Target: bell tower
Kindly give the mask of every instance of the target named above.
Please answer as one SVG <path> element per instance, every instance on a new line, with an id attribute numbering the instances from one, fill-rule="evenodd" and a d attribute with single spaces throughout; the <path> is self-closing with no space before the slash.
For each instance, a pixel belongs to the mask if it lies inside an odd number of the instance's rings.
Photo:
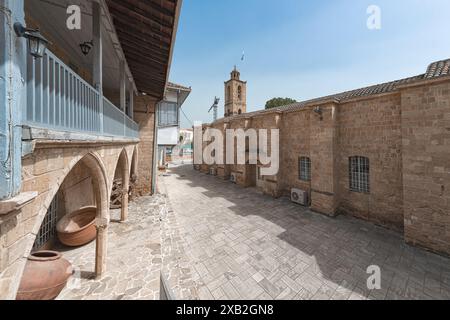
<path id="1" fill-rule="evenodd" d="M 233 71 L 231 73 L 231 79 L 225 82 L 225 117 L 246 113 L 246 106 L 247 108 L 246 99 L 246 88 L 247 82 L 241 81 L 240 78 L 240 73 L 235 66 Z"/>

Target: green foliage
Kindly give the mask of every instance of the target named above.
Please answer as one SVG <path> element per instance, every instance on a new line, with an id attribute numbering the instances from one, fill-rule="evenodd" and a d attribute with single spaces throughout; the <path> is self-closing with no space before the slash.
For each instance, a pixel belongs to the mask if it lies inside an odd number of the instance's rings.
<path id="1" fill-rule="evenodd" d="M 274 98 L 266 102 L 265 109 L 270 109 L 275 108 L 286 105 L 292 104 L 297 102 L 296 100 L 289 98 Z"/>

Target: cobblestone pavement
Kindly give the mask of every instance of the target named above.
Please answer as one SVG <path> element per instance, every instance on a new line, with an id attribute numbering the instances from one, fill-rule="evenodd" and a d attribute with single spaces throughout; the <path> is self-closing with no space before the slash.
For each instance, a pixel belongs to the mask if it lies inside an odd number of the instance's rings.
<path id="1" fill-rule="evenodd" d="M 194 171 L 190 165 L 171 169 L 171 175 L 161 178 L 177 221 L 178 240 L 181 240 L 186 260 L 193 265 L 192 280 L 199 285 L 197 289 L 200 299 L 450 299 L 450 259 L 445 258 L 405 244 L 400 234 L 375 226 L 369 223 L 344 216 L 329 218 L 293 204 L 287 199 L 275 199 L 261 194 L 253 189 L 245 189 L 219 179 Z M 367 286 L 367 267 L 378 264 L 382 271 L 381 290 L 368 291 Z"/>
<path id="2" fill-rule="evenodd" d="M 152 300 L 160 298 L 161 251 L 160 224 L 161 210 L 164 206 L 164 196 L 156 196 L 154 197 L 143 197 L 130 204 L 129 219 L 126 223 L 110 222 L 107 257 L 107 272 L 99 279 L 95 279 L 93 272 L 95 264 L 95 241 L 83 247 L 75 249 L 58 248 L 79 272 L 70 280 L 69 284 L 57 299 L 64 300 L 133 300 L 137 299 Z M 118 219 L 121 211 L 115 210 L 112 214 L 112 219 Z"/>

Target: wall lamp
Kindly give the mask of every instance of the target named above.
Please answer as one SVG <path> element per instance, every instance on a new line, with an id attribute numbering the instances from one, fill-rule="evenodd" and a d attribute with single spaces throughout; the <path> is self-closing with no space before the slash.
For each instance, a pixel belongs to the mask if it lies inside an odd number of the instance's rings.
<path id="1" fill-rule="evenodd" d="M 93 41 L 87 41 L 89 42 L 85 42 L 81 44 L 80 45 L 81 50 L 84 55 L 87 56 L 93 47 L 94 45 L 93 46 Z"/>
<path id="2" fill-rule="evenodd" d="M 314 113 L 315 113 L 320 116 L 320 119 L 322 122 L 323 118 L 323 111 L 321 107 L 319 106 L 318 106 L 313 109 Z"/>
<path id="3" fill-rule="evenodd" d="M 32 29 L 26 28 L 20 23 L 18 22 L 14 24 L 14 29 L 18 37 L 23 37 L 27 39 L 30 52 L 31 55 L 36 58 L 41 58 L 44 56 L 46 48 L 49 43 L 49 41 L 40 33 L 39 29 Z"/>

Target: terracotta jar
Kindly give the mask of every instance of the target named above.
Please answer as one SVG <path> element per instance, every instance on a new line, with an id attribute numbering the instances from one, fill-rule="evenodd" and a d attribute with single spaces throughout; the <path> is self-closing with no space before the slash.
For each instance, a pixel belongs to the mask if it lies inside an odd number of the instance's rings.
<path id="1" fill-rule="evenodd" d="M 73 273 L 73 269 L 71 265 L 60 253 L 51 251 L 40 251 L 31 254 L 27 261 L 16 299 L 19 300 L 53 300 L 59 295 L 66 285 L 68 280 Z"/>
<path id="2" fill-rule="evenodd" d="M 57 223 L 57 232 L 59 240 L 65 245 L 71 247 L 76 247 L 86 245 L 95 239 L 97 232 L 95 224 L 95 220 L 97 215 L 97 207 L 85 207 L 64 217 Z"/>

